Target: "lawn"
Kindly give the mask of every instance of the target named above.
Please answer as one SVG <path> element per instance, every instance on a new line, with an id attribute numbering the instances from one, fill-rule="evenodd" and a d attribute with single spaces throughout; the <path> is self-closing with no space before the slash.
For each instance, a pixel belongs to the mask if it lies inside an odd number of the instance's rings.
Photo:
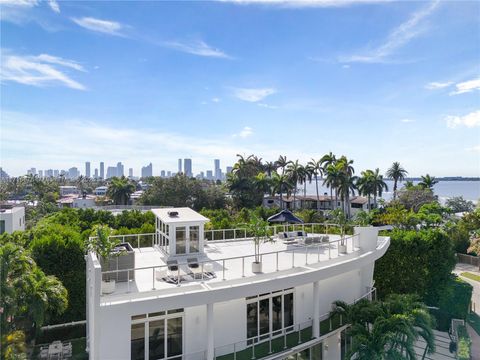
<path id="1" fill-rule="evenodd" d="M 478 275 L 468 272 L 462 272 L 460 275 L 466 278 L 476 281 L 480 282 L 480 275 Z"/>

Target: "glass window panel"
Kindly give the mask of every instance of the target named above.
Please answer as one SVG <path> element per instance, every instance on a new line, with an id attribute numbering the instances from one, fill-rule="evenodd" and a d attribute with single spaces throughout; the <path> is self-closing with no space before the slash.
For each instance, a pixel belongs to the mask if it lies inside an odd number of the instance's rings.
<path id="1" fill-rule="evenodd" d="M 176 230 L 176 254 L 185 254 L 186 252 L 186 231 L 185 227 L 177 227 Z"/>
<path id="2" fill-rule="evenodd" d="M 321 342 L 320 344 L 314 345 L 311 349 L 311 360 L 322 360 L 323 356 L 323 345 Z"/>
<path id="3" fill-rule="evenodd" d="M 190 233 L 189 252 L 199 252 L 199 226 L 191 226 L 190 229 Z"/>
<path id="4" fill-rule="evenodd" d="M 168 237 L 169 234 L 169 227 L 168 223 L 165 227 L 165 232 Z"/>
<path id="5" fill-rule="evenodd" d="M 274 331 L 282 329 L 282 296 L 280 295 L 272 298 L 272 331 Z"/>
<path id="6" fill-rule="evenodd" d="M 164 332 L 165 326 L 164 324 L 165 320 L 161 320 L 151 321 L 149 323 L 149 359 L 154 360 L 159 359 L 165 357 L 165 336 Z"/>
<path id="7" fill-rule="evenodd" d="M 258 304 L 259 303 L 255 302 L 253 303 L 247 304 L 247 338 L 257 337 L 258 333 L 258 314 L 257 307 L 258 309 Z"/>
<path id="8" fill-rule="evenodd" d="M 140 315 L 136 315 L 131 317 L 132 320 L 134 320 L 146 318 L 146 315 L 144 314 Z"/>
<path id="9" fill-rule="evenodd" d="M 182 326 L 182 317 L 177 317 L 179 318 L 167 319 L 167 355 L 168 357 L 182 354 L 182 348 L 183 348 L 182 344 L 183 338 L 182 340 L 183 335 Z"/>
<path id="10" fill-rule="evenodd" d="M 184 311 L 183 308 L 177 308 L 179 309 L 168 310 L 167 313 L 170 314 L 176 313 L 180 313 Z"/>
<path id="11" fill-rule="evenodd" d="M 149 313 L 148 317 L 149 316 L 150 317 L 154 317 L 161 316 L 165 315 L 165 311 L 160 311 L 162 312 Z"/>
<path id="12" fill-rule="evenodd" d="M 269 333 L 270 328 L 269 321 L 269 311 L 270 313 L 269 307 L 270 299 L 264 299 L 259 301 L 259 329 L 260 335 L 264 334 Z"/>
<path id="13" fill-rule="evenodd" d="M 144 322 L 139 324 L 131 324 L 131 360 L 143 360 L 145 355 L 145 326 Z"/>
<path id="14" fill-rule="evenodd" d="M 289 293 L 284 295 L 284 327 L 288 327 L 293 325 L 294 323 L 294 310 L 293 297 L 293 293 Z"/>

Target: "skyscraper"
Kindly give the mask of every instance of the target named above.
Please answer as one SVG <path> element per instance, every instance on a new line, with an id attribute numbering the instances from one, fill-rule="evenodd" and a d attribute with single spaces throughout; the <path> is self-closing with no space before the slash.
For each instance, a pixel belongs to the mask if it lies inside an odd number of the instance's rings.
<path id="1" fill-rule="evenodd" d="M 99 175 L 98 168 L 95 168 L 94 171 L 94 178 L 97 179 L 98 179 Z"/>
<path id="2" fill-rule="evenodd" d="M 106 179 L 117 176 L 117 167 L 112 166 L 108 166 L 107 169 L 106 175 Z"/>
<path id="3" fill-rule="evenodd" d="M 178 159 L 178 173 L 182 173 L 182 159 Z"/>
<path id="4" fill-rule="evenodd" d="M 215 180 L 221 180 L 222 178 L 222 172 L 220 168 L 220 161 L 219 159 L 215 159 L 214 162 L 214 168 Z"/>
<path id="5" fill-rule="evenodd" d="M 142 167 L 141 172 L 141 177 L 144 178 L 150 177 L 153 176 L 153 167 L 151 162 L 149 165 Z"/>
<path id="6" fill-rule="evenodd" d="M 133 177 L 133 168 L 129 168 L 129 177 Z"/>
<path id="7" fill-rule="evenodd" d="M 56 169 L 53 171 L 53 175 L 56 179 L 59 175 L 59 171 L 60 170 Z"/>
<path id="8" fill-rule="evenodd" d="M 193 176 L 192 169 L 192 160 L 190 159 L 184 159 L 184 173 L 187 177 L 191 177 Z"/>
<path id="9" fill-rule="evenodd" d="M 120 162 L 118 162 L 117 165 L 117 173 L 116 171 L 117 175 L 115 176 L 120 177 L 124 176 L 124 165 Z"/>
<path id="10" fill-rule="evenodd" d="M 100 162 L 100 175 L 99 173 L 100 179 L 104 179 L 105 174 L 104 171 L 104 162 Z"/>
<path id="11" fill-rule="evenodd" d="M 38 172 L 38 176 L 41 178 L 43 178 L 43 170 L 39 170 Z"/>
<path id="12" fill-rule="evenodd" d="M 91 176 L 90 167 L 90 162 L 85 162 L 85 176 L 88 178 L 92 177 Z"/>
<path id="13" fill-rule="evenodd" d="M 164 178 L 166 177 L 166 173 L 165 170 L 161 170 L 161 177 Z"/>

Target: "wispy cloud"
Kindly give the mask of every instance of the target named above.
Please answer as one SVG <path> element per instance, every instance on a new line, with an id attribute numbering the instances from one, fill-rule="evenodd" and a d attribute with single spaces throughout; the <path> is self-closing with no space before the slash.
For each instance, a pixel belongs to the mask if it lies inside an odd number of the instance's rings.
<path id="1" fill-rule="evenodd" d="M 480 145 L 475 145 L 477 146 L 473 146 L 465 149 L 468 151 L 471 152 L 480 152 Z"/>
<path id="2" fill-rule="evenodd" d="M 215 97 L 211 99 L 211 101 L 217 103 L 221 101 L 221 99 L 217 97 Z"/>
<path id="3" fill-rule="evenodd" d="M 0 73 L 2 81 L 8 81 L 15 82 L 27 85 L 37 86 L 60 85 L 79 90 L 86 90 L 85 86 L 72 79 L 64 72 L 64 68 L 68 68 L 80 71 L 85 71 L 81 65 L 74 61 L 46 54 L 42 54 L 37 56 L 25 56 L 12 54 L 7 51 L 4 55 L 0 67 Z"/>
<path id="4" fill-rule="evenodd" d="M 52 10 L 53 11 L 57 13 L 60 13 L 60 8 L 58 2 L 55 0 L 48 0 L 48 4 Z"/>
<path id="5" fill-rule="evenodd" d="M 402 121 L 400 122 L 405 123 L 411 123 L 416 121 L 413 119 L 405 118 L 400 120 Z"/>
<path id="6" fill-rule="evenodd" d="M 464 126 L 470 128 L 476 127 L 480 127 L 480 110 L 478 110 L 463 116 L 446 116 L 445 119 L 447 126 L 448 127 L 454 129 L 460 126 Z"/>
<path id="7" fill-rule="evenodd" d="M 115 21 L 100 19 L 89 17 L 85 17 L 81 18 L 72 18 L 72 21 L 78 25 L 89 30 L 103 33 L 118 36 L 126 36 L 120 32 L 125 28 L 125 26 Z"/>
<path id="8" fill-rule="evenodd" d="M 445 88 L 453 84 L 453 82 L 431 82 L 427 84 L 426 83 L 425 88 L 431 90 L 435 90 Z"/>
<path id="9" fill-rule="evenodd" d="M 197 40 L 195 41 L 186 42 L 176 41 L 168 41 L 161 43 L 161 45 L 183 52 L 199 56 L 208 57 L 212 57 L 229 59 L 233 58 L 221 50 L 213 47 L 201 40 Z"/>
<path id="10" fill-rule="evenodd" d="M 476 78 L 478 79 L 474 79 L 456 84 L 456 90 L 451 93 L 451 95 L 456 95 L 470 92 L 476 90 L 480 90 L 480 78 Z"/>
<path id="11" fill-rule="evenodd" d="M 251 127 L 245 126 L 238 134 L 234 134 L 233 137 L 237 137 L 244 138 L 251 137 L 249 136 L 253 135 L 253 129 Z"/>
<path id="12" fill-rule="evenodd" d="M 294 8 L 317 7 L 342 7 L 354 5 L 384 3 L 392 0 L 219 0 L 222 2 L 235 3 L 233 4 L 246 5 L 252 4 L 263 5 L 278 6 L 288 8 Z"/>
<path id="13" fill-rule="evenodd" d="M 440 2 L 436 0 L 421 9 L 413 13 L 407 21 L 403 23 L 392 31 L 384 43 L 374 49 L 370 49 L 358 54 L 340 57 L 339 62 L 352 62 L 377 63 L 390 61 L 389 57 L 396 51 L 424 32 L 425 28 L 422 21 L 434 12 Z"/>
<path id="14" fill-rule="evenodd" d="M 274 88 L 234 88 L 234 96 L 239 99 L 244 101 L 251 102 L 256 102 L 260 101 L 269 96 L 277 92 Z"/>
<path id="15" fill-rule="evenodd" d="M 33 7 L 39 4 L 39 1 L 37 0 L 0 0 L 0 5 L 5 6 L 24 7 Z"/>
<path id="16" fill-rule="evenodd" d="M 264 103 L 257 103 L 258 106 L 270 109 L 275 109 L 279 108 L 277 106 Z"/>

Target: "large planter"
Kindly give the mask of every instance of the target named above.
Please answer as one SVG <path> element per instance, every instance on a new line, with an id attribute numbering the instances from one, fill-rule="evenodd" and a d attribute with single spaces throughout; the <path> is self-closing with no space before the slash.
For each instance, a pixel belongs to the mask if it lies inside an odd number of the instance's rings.
<path id="1" fill-rule="evenodd" d="M 101 290 L 102 294 L 110 294 L 114 292 L 115 290 L 115 280 L 111 280 L 107 281 L 102 280 L 101 285 Z"/>
<path id="2" fill-rule="evenodd" d="M 262 271 L 262 263 L 260 262 L 252 262 L 252 272 L 255 273 L 261 273 Z"/>
<path id="3" fill-rule="evenodd" d="M 109 260 L 109 266 L 108 271 L 132 269 L 135 268 L 135 254 L 133 248 L 129 242 L 118 244 L 117 248 L 123 247 L 123 248 L 127 249 L 122 251 L 122 254 L 118 256 L 111 256 Z M 104 279 L 107 280 L 112 279 L 118 282 L 125 282 L 129 280 L 134 280 L 135 275 L 133 270 L 128 271 L 121 271 L 114 273 L 108 274 L 108 277 L 104 276 Z M 102 267 L 102 271 L 107 271 L 103 259 L 101 263 Z"/>

